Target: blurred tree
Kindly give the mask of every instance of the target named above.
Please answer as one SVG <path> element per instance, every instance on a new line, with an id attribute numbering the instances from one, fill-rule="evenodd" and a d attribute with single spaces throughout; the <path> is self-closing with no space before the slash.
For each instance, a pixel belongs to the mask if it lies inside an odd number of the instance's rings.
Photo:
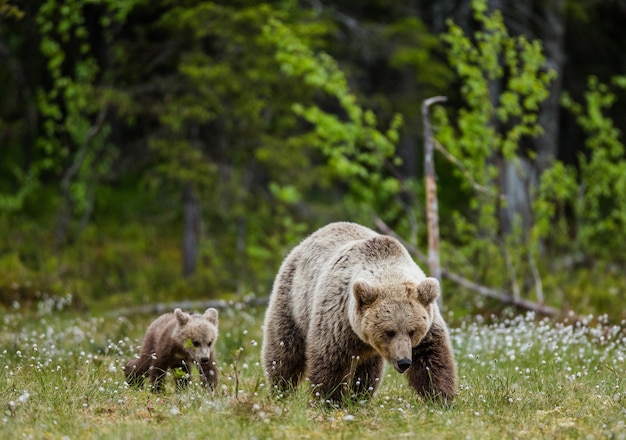
<path id="1" fill-rule="evenodd" d="M 128 77 L 129 68 L 136 77 L 126 90 L 133 104 L 125 110 L 126 115 L 144 126 L 139 133 L 146 133 L 149 147 L 157 156 L 152 182 L 166 191 L 166 183 L 174 184 L 183 195 L 185 221 L 183 274 L 193 275 L 203 242 L 207 249 L 219 242 L 222 258 L 228 259 L 238 272 L 244 274 L 248 255 L 251 251 L 256 257 L 276 258 L 270 247 L 262 254 L 256 251 L 268 245 L 262 231 L 265 225 L 270 230 L 276 228 L 277 207 L 267 210 L 265 206 L 274 206 L 274 195 L 291 206 L 300 201 L 301 195 L 319 180 L 309 145 L 282 141 L 289 133 L 299 130 L 301 123 L 291 108 L 293 102 L 305 102 L 313 98 L 315 91 L 308 86 L 280 75 L 279 67 L 273 55 L 274 49 L 262 32 L 263 26 L 274 17 L 279 17 L 290 23 L 293 30 L 311 45 L 327 32 L 328 24 L 312 20 L 311 13 L 298 8 L 296 2 L 283 2 L 277 5 L 209 2 L 189 2 L 172 8 L 167 1 L 162 4 L 157 16 L 150 16 L 155 5 L 135 10 L 137 20 L 126 29 L 124 69 L 118 72 L 120 81 Z M 202 213 L 209 214 L 211 229 L 228 233 L 202 241 L 200 236 L 203 229 Z M 214 267 L 223 264 L 210 248 L 205 255 Z M 147 16 L 151 24 L 139 26 L 141 16 Z M 233 242 L 224 242 L 225 236 L 234 238 Z M 248 215 L 255 212 L 254 222 Z M 303 176 L 301 169 L 310 169 Z"/>
<path id="2" fill-rule="evenodd" d="M 533 199 L 537 184 L 533 170 L 536 165 L 536 155 L 523 146 L 525 138 L 534 138 L 543 132 L 538 120 L 540 107 L 549 95 L 548 85 L 556 73 L 545 69 L 545 61 L 539 41 L 529 41 L 524 36 L 510 37 L 499 10 L 488 14 L 486 1 L 473 1 L 475 18 L 483 27 L 468 38 L 459 26 L 450 21 L 448 32 L 442 36 L 450 48 L 449 57 L 461 80 L 461 91 L 465 104 L 450 121 L 439 107 L 437 114 L 443 118 L 437 138 L 463 166 L 463 185 L 471 194 L 470 205 L 473 215 L 468 221 L 458 216 L 455 230 L 469 234 L 463 240 L 469 245 L 464 248 L 470 254 L 480 249 L 480 253 L 472 256 L 488 260 L 498 276 L 508 275 L 499 281 L 507 284 L 517 299 L 521 294 L 520 280 L 535 279 L 537 294 L 541 302 L 542 294 L 536 269 L 538 243 L 534 228 Z M 527 261 L 532 275 L 527 278 L 517 271 Z M 492 263 L 503 260 L 504 267 Z"/>
<path id="3" fill-rule="evenodd" d="M 0 4 L 0 74 L 0 137 L 3 159 L 0 164 L 0 211 L 13 212 L 21 210 L 25 199 L 36 187 L 38 170 L 34 163 L 34 147 L 37 137 L 38 117 L 34 94 L 37 83 L 28 72 L 39 72 L 42 68 L 40 57 L 36 56 L 36 48 L 33 43 L 36 33 L 36 26 L 32 21 L 31 5 L 25 5 L 20 9 L 4 0 Z"/>
<path id="4" fill-rule="evenodd" d="M 398 154 L 401 160 L 398 170 L 403 178 L 412 179 L 422 176 L 421 128 L 420 104 L 426 97 L 443 93 L 448 88 L 453 77 L 452 71 L 446 64 L 441 40 L 431 33 L 423 21 L 417 3 L 409 1 L 383 2 L 376 0 L 368 0 L 357 2 L 337 0 L 329 2 L 310 2 L 337 24 L 337 31 L 333 33 L 329 43 L 328 52 L 339 61 L 360 101 L 375 112 L 383 123 L 391 123 L 395 113 L 402 113 L 404 121 L 398 142 Z"/>
<path id="5" fill-rule="evenodd" d="M 316 54 L 307 46 L 286 26 L 277 20 L 272 20 L 264 29 L 265 37 L 276 46 L 276 58 L 280 65 L 282 72 L 288 77 L 297 78 L 330 98 L 336 100 L 340 109 L 340 115 L 326 111 L 317 104 L 308 105 L 298 102 L 293 107 L 296 113 L 310 123 L 315 128 L 310 132 L 295 137 L 319 149 L 327 159 L 329 170 L 335 180 L 346 183 L 350 189 L 349 195 L 365 205 L 367 210 L 388 205 L 389 199 L 397 194 L 400 186 L 397 178 L 384 169 L 386 165 L 394 165 L 395 147 L 399 136 L 398 129 L 401 124 L 401 115 L 396 115 L 386 131 L 379 129 L 376 115 L 370 110 L 364 110 L 357 102 L 356 98 L 349 88 L 346 78 L 334 59 L 325 53 Z"/>
<path id="6" fill-rule="evenodd" d="M 580 248 L 619 233 L 621 211 L 610 202 L 619 199 L 619 187 L 601 179 L 602 185 L 589 186 L 599 172 L 615 177 L 621 150 L 614 146 L 596 150 L 589 138 L 618 136 L 592 115 L 599 113 L 616 128 L 625 124 L 624 101 L 604 99 L 615 91 L 598 86 L 626 68 L 619 43 L 624 38 L 624 2 L 557 0 L 522 2 L 495 0 L 475 3 L 501 12 L 502 21 L 490 28 L 472 14 L 471 3 L 458 0 L 397 1 L 293 0 L 265 3 L 249 1 L 38 0 L 21 2 L 0 1 L 0 222 L 9 217 L 17 229 L 28 215 L 39 226 L 54 215 L 57 244 L 71 244 L 86 224 L 158 225 L 159 232 L 182 229 L 184 255 L 182 271 L 202 287 L 219 286 L 220 291 L 268 286 L 287 246 L 320 223 L 339 218 L 368 222 L 374 209 L 416 243 L 422 217 L 421 151 L 420 103 L 436 93 L 449 96 L 449 123 L 437 136 L 458 157 L 469 161 L 464 173 L 451 176 L 450 166 L 438 166 L 442 220 L 464 255 L 478 258 L 470 264 L 500 278 L 531 280 L 535 275 L 514 276 L 492 263 L 498 258 L 519 274 L 528 274 L 539 243 L 547 250 L 566 249 L 568 236 Z M 446 19 L 452 16 L 468 41 L 448 31 L 445 38 L 431 35 L 446 30 Z M 610 259 L 616 247 L 588 247 L 593 259 Z M 568 91 L 568 112 L 558 106 L 561 88 Z M 585 93 L 589 73 L 595 73 L 598 81 L 589 85 L 591 100 Z M 446 60 L 443 54 L 445 40 L 455 52 Z M 452 210 L 471 220 L 454 222 Z M 560 238 L 540 241 L 558 228 Z M 474 193 L 474 188 L 491 188 L 491 192 Z M 467 184 L 466 173 L 475 177 L 474 185 Z M 582 214 L 590 209 L 606 218 Z M 494 227 L 498 237 L 484 233 Z M 542 53 L 537 39 L 545 40 Z"/>
<path id="7" fill-rule="evenodd" d="M 568 93 L 563 96 L 563 104 L 575 117 L 584 134 L 585 144 L 589 153 L 579 155 L 578 167 L 564 166 L 552 172 L 550 184 L 544 182 L 546 199 L 554 204 L 549 211 L 552 215 L 544 218 L 546 230 L 548 221 L 565 222 L 569 227 L 565 230 L 570 240 L 559 243 L 565 255 L 573 256 L 579 262 L 593 263 L 599 261 L 611 261 L 615 263 L 626 263 L 620 250 L 622 241 L 626 238 L 626 150 L 623 143 L 623 132 L 616 125 L 608 113 L 617 102 L 618 92 L 626 90 L 626 76 L 614 76 L 609 84 L 601 83 L 597 77 L 591 76 L 588 82 L 588 87 L 582 103 L 576 102 Z M 563 216 L 564 211 L 556 208 L 566 206 L 571 208 L 571 220 L 567 221 Z"/>
<path id="8" fill-rule="evenodd" d="M 115 24 L 123 21 L 133 2 L 109 0 L 63 1 L 48 0 L 29 3 L 20 22 L 0 34 L 0 54 L 10 61 L 12 80 L 4 85 L 10 99 L 5 100 L 11 107 L 1 113 L 9 115 L 9 131 L 5 135 L 7 154 L 3 166 L 12 179 L 2 179 L 6 196 L 0 197 L 0 210 L 21 210 L 24 199 L 42 182 L 50 181 L 59 184 L 63 200 L 57 228 L 57 244 L 63 245 L 72 220 L 78 220 L 79 227 L 83 226 L 91 214 L 94 186 L 107 172 L 116 151 L 107 140 L 108 132 L 106 117 L 109 107 L 104 79 L 100 72 L 108 62 L 105 42 L 110 41 Z"/>

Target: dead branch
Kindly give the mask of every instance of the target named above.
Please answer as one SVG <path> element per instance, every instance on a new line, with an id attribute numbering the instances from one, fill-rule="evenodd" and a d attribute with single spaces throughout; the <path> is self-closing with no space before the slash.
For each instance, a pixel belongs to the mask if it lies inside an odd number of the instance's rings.
<path id="1" fill-rule="evenodd" d="M 152 315 L 160 315 L 168 312 L 172 312 L 175 308 L 180 308 L 185 311 L 190 312 L 196 311 L 201 312 L 211 307 L 220 310 L 224 310 L 230 308 L 239 309 L 247 307 L 262 306 L 267 306 L 269 298 L 259 298 L 253 297 L 239 301 L 213 300 L 184 301 L 167 303 L 146 304 L 146 305 L 115 310 L 109 314 L 117 316 Z"/>
<path id="2" fill-rule="evenodd" d="M 447 278 L 460 286 L 486 297 L 497 300 L 505 304 L 536 312 L 542 315 L 554 317 L 559 315 L 560 311 L 553 307 L 523 299 L 514 297 L 510 294 L 502 290 L 490 288 L 479 284 L 445 268 L 441 268 L 441 276 Z M 380 218 L 375 218 L 375 225 L 384 234 L 389 235 L 399 240 L 406 247 L 410 254 L 424 264 L 428 264 L 428 257 L 425 255 L 414 246 L 407 242 L 392 229 Z"/>
<path id="3" fill-rule="evenodd" d="M 443 147 L 437 140 L 433 140 L 435 147 L 447 160 L 453 164 L 459 169 L 475 191 L 479 192 L 495 197 L 506 198 L 506 196 L 501 194 L 499 195 L 497 194 L 490 188 L 480 184 L 475 180 L 469 171 L 461 162 L 461 161 L 454 156 Z"/>
<path id="4" fill-rule="evenodd" d="M 434 152 L 432 132 L 429 116 L 429 107 L 434 104 L 444 102 L 448 99 L 443 96 L 436 96 L 423 101 L 422 108 L 422 120 L 424 128 L 424 166 L 426 197 L 426 212 L 428 236 L 428 265 L 430 274 L 441 282 L 441 272 L 439 252 L 439 223 L 437 193 L 437 188 L 434 165 Z M 442 306 L 442 296 L 440 295 L 438 299 L 438 304 Z"/>

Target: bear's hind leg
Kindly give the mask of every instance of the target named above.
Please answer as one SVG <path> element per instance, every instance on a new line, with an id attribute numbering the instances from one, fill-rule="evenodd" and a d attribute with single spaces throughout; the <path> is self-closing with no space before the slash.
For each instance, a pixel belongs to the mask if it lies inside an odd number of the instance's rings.
<path id="1" fill-rule="evenodd" d="M 419 345 L 412 350 L 412 365 L 407 371 L 408 380 L 411 387 L 417 391 L 421 396 L 431 399 L 442 399 L 447 402 L 453 400 L 457 387 L 457 374 L 451 346 L 447 329 L 435 323 Z"/>

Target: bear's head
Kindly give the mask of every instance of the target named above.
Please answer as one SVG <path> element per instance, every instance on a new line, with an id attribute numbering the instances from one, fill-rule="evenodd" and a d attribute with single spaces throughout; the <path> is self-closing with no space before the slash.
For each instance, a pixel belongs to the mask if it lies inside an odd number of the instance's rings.
<path id="1" fill-rule="evenodd" d="M 412 362 L 412 348 L 418 345 L 430 329 L 433 322 L 435 303 L 440 291 L 439 282 L 434 278 L 427 278 L 418 283 L 413 281 L 376 285 L 368 281 L 358 280 L 353 283 L 352 293 L 355 299 L 351 313 L 351 323 L 355 332 L 362 340 L 370 345 L 394 367 L 398 372 L 402 373 L 410 367 Z"/>
<path id="2" fill-rule="evenodd" d="M 183 312 L 180 308 L 176 308 L 174 313 L 178 326 L 175 332 L 175 337 L 178 343 L 195 362 L 199 364 L 203 364 L 208 362 L 214 349 L 215 344 L 218 334 L 218 311 L 214 308 L 209 308 L 202 314 L 191 314 Z"/>

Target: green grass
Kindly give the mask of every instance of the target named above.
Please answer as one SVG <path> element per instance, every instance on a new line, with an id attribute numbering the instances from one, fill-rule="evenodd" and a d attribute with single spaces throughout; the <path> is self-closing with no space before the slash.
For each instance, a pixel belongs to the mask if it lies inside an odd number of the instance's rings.
<path id="1" fill-rule="evenodd" d="M 151 316 L 115 317 L 80 316 L 73 312 L 40 308 L 38 312 L 3 311 L 0 321 L 0 438 L 119 439 L 123 438 L 300 439 L 473 438 L 481 439 L 522 438 L 626 438 L 626 362 L 626 338 L 623 329 L 592 320 L 586 324 L 554 323 L 527 315 L 485 322 L 478 318 L 463 320 L 451 328 L 460 377 L 460 388 L 455 402 L 447 406 L 422 401 L 408 388 L 402 376 L 387 368 L 379 393 L 370 401 L 342 408 L 329 408 L 313 402 L 305 384 L 292 395 L 275 396 L 267 390 L 260 364 L 263 310 L 233 307 L 220 313 L 220 337 L 217 348 L 221 377 L 219 389 L 211 395 L 196 384 L 183 391 L 175 392 L 171 378 L 165 393 L 159 395 L 127 387 L 120 367 L 134 354 Z"/>

